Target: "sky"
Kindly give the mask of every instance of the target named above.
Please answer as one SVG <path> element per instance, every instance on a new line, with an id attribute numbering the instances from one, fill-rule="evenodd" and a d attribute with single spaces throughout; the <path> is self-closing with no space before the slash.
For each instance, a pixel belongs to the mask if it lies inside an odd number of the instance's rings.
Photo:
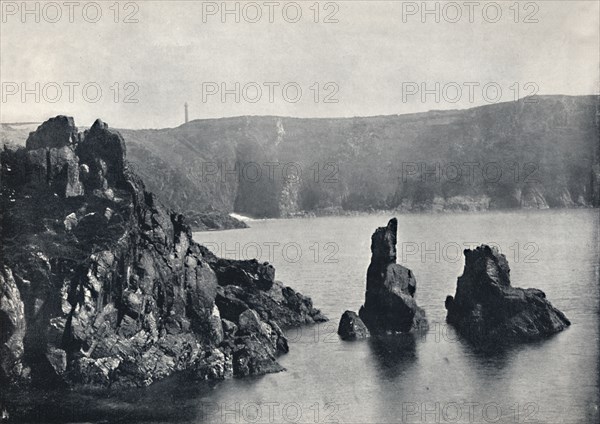
<path id="1" fill-rule="evenodd" d="M 561 94 L 570 95 L 599 94 L 600 65 L 600 1 L 458 1 L 454 2 L 368 1 L 312 1 L 207 2 L 203 1 L 122 1 L 28 2 L 24 11 L 22 1 L 1 1 L 0 34 L 0 122 L 40 122 L 58 114 L 74 115 L 77 125 L 85 126 L 100 118 L 118 128 L 158 128 L 178 126 L 184 122 L 184 104 L 188 102 L 189 120 L 244 115 L 273 115 L 303 117 L 346 117 L 413 113 L 439 109 L 463 109 L 533 95 Z"/>

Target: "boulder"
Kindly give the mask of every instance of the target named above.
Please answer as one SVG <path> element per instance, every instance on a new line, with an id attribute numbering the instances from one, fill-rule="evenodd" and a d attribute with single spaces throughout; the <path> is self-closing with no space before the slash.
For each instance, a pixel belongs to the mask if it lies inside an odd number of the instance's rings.
<path id="1" fill-rule="evenodd" d="M 256 259 L 248 260 L 233 260 L 220 258 L 211 265 L 216 273 L 220 285 L 226 285 L 235 284 L 243 287 L 250 288 L 254 288 L 262 290 L 268 290 L 272 287 L 275 277 L 275 268 L 267 262 L 259 263 Z"/>
<path id="2" fill-rule="evenodd" d="M 563 330 L 569 326 L 570 322 L 563 313 L 554 307 L 546 298 L 545 293 L 537 289 L 524 289 L 511 286 L 509 265 L 506 257 L 494 247 L 482 245 L 473 250 L 464 250 L 465 264 L 463 274 L 458 278 L 455 296 L 448 296 L 445 303 L 447 311 L 447 322 L 455 327 L 462 336 L 478 345 L 495 345 L 506 342 L 534 340 L 545 337 Z"/>
<path id="3" fill-rule="evenodd" d="M 345 311 L 340 320 L 338 330 L 338 334 L 342 340 L 353 340 L 364 339 L 370 337 L 370 333 L 368 329 L 364 323 L 356 313 L 352 311 Z"/>

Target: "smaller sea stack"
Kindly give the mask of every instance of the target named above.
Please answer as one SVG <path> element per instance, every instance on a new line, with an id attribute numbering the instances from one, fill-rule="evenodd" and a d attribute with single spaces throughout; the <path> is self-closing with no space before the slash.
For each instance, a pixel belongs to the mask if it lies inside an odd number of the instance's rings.
<path id="1" fill-rule="evenodd" d="M 444 305 L 448 311 L 447 322 L 455 327 L 461 335 L 477 345 L 496 345 L 503 342 L 536 340 L 561 331 L 569 326 L 570 322 L 562 312 L 557 309 L 547 300 L 544 292 L 534 288 L 524 289 L 511 286 L 509 265 L 506 257 L 494 247 L 482 245 L 473 250 L 464 250 L 465 264 L 463 275 L 458 278 L 455 297 L 448 296 Z"/>

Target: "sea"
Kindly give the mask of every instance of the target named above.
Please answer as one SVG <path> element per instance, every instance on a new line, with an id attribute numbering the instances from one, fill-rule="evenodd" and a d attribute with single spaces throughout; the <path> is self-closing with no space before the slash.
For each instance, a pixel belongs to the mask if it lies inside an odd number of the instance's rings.
<path id="1" fill-rule="evenodd" d="M 278 359 L 286 371 L 265 376 L 197 383 L 174 376 L 143 389 L 112 391 L 64 391 L 56 393 L 32 393 L 28 408 L 49 420 L 70 422 L 263 423 L 600 423 L 599 346 L 599 253 L 599 214 L 597 209 L 545 210 L 444 214 L 378 214 L 357 216 L 251 220 L 247 229 L 194 233 L 194 238 L 222 257 L 268 261 L 276 267 L 276 279 L 313 299 L 313 304 L 329 317 L 330 322 L 286 330 L 291 351 Z M 549 301 L 571 320 L 571 327 L 545 340 L 481 351 L 464 341 L 445 320 L 444 298 L 454 293 L 464 265 L 463 250 L 483 244 L 494 245 L 509 259 L 512 286 L 543 289 Z M 416 300 L 427 313 L 429 326 L 409 335 L 390 336 L 350 342 L 341 340 L 336 333 L 339 319 L 344 310 L 358 311 L 364 299 L 366 271 L 370 261 L 370 240 L 372 232 L 394 216 L 398 218 L 397 262 L 411 269 L 417 280 Z"/>

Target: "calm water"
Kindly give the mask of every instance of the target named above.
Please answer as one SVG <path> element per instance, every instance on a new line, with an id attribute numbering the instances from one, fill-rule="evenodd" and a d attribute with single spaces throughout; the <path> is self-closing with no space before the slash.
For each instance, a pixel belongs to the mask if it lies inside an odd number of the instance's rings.
<path id="1" fill-rule="evenodd" d="M 341 342 L 335 333 L 340 314 L 346 309 L 357 310 L 363 302 L 366 270 L 370 259 L 370 237 L 375 228 L 386 224 L 391 215 L 255 221 L 250 229 L 195 234 L 196 240 L 209 245 L 217 254 L 233 258 L 259 257 L 276 265 L 278 279 L 307 295 L 331 318 L 331 323 L 289 331 L 290 353 L 279 358 L 287 372 L 259 377 L 196 385 L 173 378 L 146 388 L 116 393 L 68 393 L 45 398 L 43 414 L 62 416 L 69 407 L 78 421 L 90 421 L 99 415 L 108 421 L 246 423 L 295 422 L 308 423 L 469 422 L 484 423 L 493 422 L 590 423 L 599 421 L 599 327 L 598 210 L 582 210 L 443 215 L 399 215 L 398 261 L 413 270 L 417 279 L 417 301 L 426 310 L 431 328 L 416 335 L 352 342 Z M 444 301 L 447 294 L 454 294 L 456 281 L 463 268 L 462 249 L 481 242 L 497 244 L 510 262 L 513 286 L 536 287 L 545 291 L 549 300 L 572 320 L 571 328 L 545 341 L 486 353 L 475 351 L 444 324 Z M 52 412 L 59 401 L 63 413 Z"/>

